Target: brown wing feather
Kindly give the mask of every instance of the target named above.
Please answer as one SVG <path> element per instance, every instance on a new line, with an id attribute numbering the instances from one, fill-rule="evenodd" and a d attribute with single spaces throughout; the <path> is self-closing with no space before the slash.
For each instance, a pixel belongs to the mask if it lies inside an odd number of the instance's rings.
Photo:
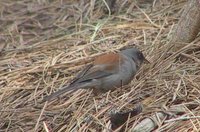
<path id="1" fill-rule="evenodd" d="M 122 58 L 121 54 L 113 53 L 108 54 L 102 55 L 98 57 L 94 60 L 94 63 L 86 67 L 75 79 L 71 84 L 74 84 L 82 82 L 89 81 L 93 79 L 97 79 L 103 77 L 108 76 L 116 72 L 116 71 L 119 67 L 119 66 L 122 62 Z M 105 65 L 106 64 L 108 65 Z"/>

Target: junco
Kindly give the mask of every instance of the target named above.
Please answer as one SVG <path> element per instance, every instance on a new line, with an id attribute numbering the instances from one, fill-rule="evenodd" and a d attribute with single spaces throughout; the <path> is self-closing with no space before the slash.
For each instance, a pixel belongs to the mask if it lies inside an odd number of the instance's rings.
<path id="1" fill-rule="evenodd" d="M 96 58 L 93 63 L 89 65 L 81 72 L 75 78 L 69 85 L 64 87 L 60 90 L 44 98 L 44 101 L 48 101 L 66 92 L 70 91 L 74 91 L 80 89 L 85 89 L 92 88 L 94 93 L 99 93 L 106 92 L 110 90 L 112 91 L 118 87 L 120 87 L 127 84 L 131 81 L 138 70 L 144 61 L 146 60 L 142 52 L 135 48 L 130 48 L 128 49 L 122 50 L 121 52 L 117 53 L 110 53 L 102 55 Z"/>

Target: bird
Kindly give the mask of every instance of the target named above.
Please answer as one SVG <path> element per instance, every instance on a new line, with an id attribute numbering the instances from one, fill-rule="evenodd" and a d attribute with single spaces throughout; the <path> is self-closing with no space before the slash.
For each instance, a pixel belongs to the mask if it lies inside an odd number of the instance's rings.
<path id="1" fill-rule="evenodd" d="M 44 97 L 43 101 L 50 101 L 56 97 L 59 97 L 60 95 L 70 91 L 75 91 L 79 89 L 93 89 L 93 93 L 95 94 L 108 92 L 109 91 L 113 91 L 117 88 L 121 87 L 130 83 L 133 78 L 143 63 L 145 60 L 145 62 L 149 62 L 144 56 L 142 52 L 139 49 L 135 48 L 129 48 L 125 49 L 120 51 L 121 52 L 115 53 L 111 52 L 106 54 L 103 54 L 95 58 L 92 64 L 87 65 L 72 81 L 68 86 L 64 86 L 62 89 L 57 91 L 53 93 L 48 96 Z"/>

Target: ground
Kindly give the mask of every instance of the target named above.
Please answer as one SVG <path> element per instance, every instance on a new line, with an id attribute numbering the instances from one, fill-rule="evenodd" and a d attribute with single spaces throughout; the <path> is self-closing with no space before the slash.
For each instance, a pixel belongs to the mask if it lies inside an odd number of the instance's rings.
<path id="1" fill-rule="evenodd" d="M 173 115 L 162 120 L 155 130 L 161 131 L 198 131 L 200 128 L 199 118 L 197 118 L 200 113 L 199 101 L 200 89 L 199 64 L 200 52 L 191 50 L 198 47 L 198 40 L 193 43 L 184 43 L 178 51 L 170 50 L 174 47 L 169 42 L 176 27 L 186 1 L 184 0 L 173 0 L 167 1 L 163 0 L 135 1 L 117 1 L 106 6 L 106 1 L 84 0 L 80 1 L 76 0 L 39 0 L 35 1 L 31 0 L 1 0 L 0 5 L 1 16 L 0 17 L 0 80 L 0 105 L 1 109 L 0 120 L 0 130 L 3 131 L 101 131 L 108 131 L 111 127 L 110 117 L 111 113 L 129 111 L 139 105 L 143 106 L 143 112 L 131 118 L 126 122 L 124 129 L 129 130 L 133 129 L 135 125 L 143 119 L 152 115 L 159 111 L 164 111 Z M 51 102 L 45 103 L 40 103 L 44 97 L 57 90 L 63 86 L 68 84 L 79 71 L 92 61 L 94 57 L 104 53 L 114 52 L 127 47 L 136 47 L 141 50 L 150 62 L 150 64 L 144 64 L 130 84 L 114 91 L 96 96 L 92 94 L 91 90 L 79 90 L 74 93 L 65 95 Z M 185 107 L 181 112 L 170 112 L 171 107 Z M 180 117 L 195 117 L 192 118 L 170 121 L 168 120 Z M 111 7 L 110 12 L 107 7 Z"/>

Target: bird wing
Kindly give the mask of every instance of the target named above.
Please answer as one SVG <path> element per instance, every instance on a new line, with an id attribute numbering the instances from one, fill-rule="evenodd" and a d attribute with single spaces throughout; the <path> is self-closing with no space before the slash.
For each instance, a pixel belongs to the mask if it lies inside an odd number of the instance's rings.
<path id="1" fill-rule="evenodd" d="M 109 53 L 111 54 L 105 54 L 98 57 L 94 60 L 93 64 L 88 65 L 84 70 L 77 75 L 71 84 L 72 85 L 78 83 L 90 81 L 93 79 L 96 79 L 104 77 L 111 75 L 116 72 L 119 68 L 119 66 L 122 62 L 123 57 L 122 59 L 120 54 L 113 53 Z"/>
<path id="2" fill-rule="evenodd" d="M 86 74 L 86 73 L 93 65 L 94 64 L 90 64 L 86 66 L 82 71 L 78 73 L 74 79 L 70 82 L 70 84 L 74 84 L 76 82 L 82 77 Z"/>
<path id="3" fill-rule="evenodd" d="M 91 65 L 88 66 L 79 74 L 78 75 L 75 79 L 71 84 L 74 84 L 84 82 L 91 81 L 92 79 L 96 79 L 108 76 L 113 74 L 113 72 L 109 70 L 107 70 L 107 66 L 103 65 L 95 65 L 95 66 L 91 64 Z"/>
<path id="4" fill-rule="evenodd" d="M 88 65 L 82 72 L 80 72 L 70 84 L 69 86 L 65 86 L 60 90 L 44 98 L 42 102 L 47 101 L 49 101 L 54 98 L 59 96 L 60 95 L 64 93 L 72 90 L 75 91 L 81 88 L 85 88 L 84 87 L 92 84 L 89 84 L 92 79 L 96 79 L 108 76 L 113 74 L 113 72 L 111 71 L 106 70 L 106 66 L 98 65 L 94 66 L 91 64 L 92 65 Z M 80 85 L 78 84 L 79 82 L 80 84 Z"/>

